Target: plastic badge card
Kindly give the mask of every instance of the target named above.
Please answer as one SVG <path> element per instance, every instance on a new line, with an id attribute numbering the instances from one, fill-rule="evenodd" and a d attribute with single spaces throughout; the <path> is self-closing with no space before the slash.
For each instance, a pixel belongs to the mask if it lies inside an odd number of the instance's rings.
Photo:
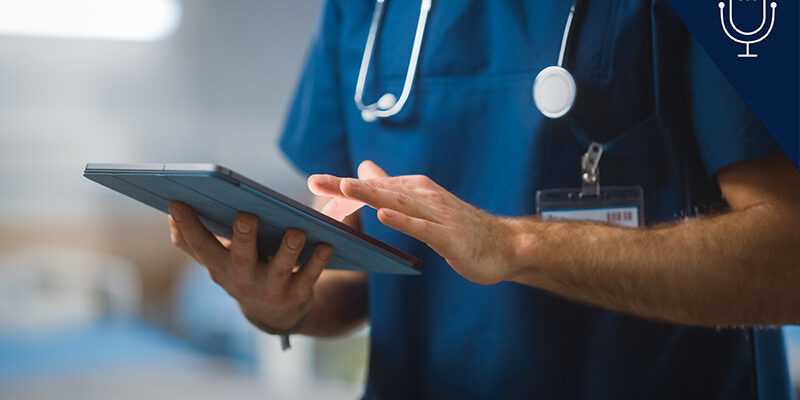
<path id="1" fill-rule="evenodd" d="M 581 159 L 581 174 L 579 178 L 582 185 L 581 189 L 552 189 L 536 191 L 536 212 L 545 220 L 560 219 L 594 221 L 607 223 L 634 228 L 644 225 L 644 206 L 643 189 L 639 186 L 601 186 L 599 180 L 599 163 L 604 151 L 602 143 L 592 142 Z"/>
<path id="2" fill-rule="evenodd" d="M 537 214 L 545 220 L 565 219 L 570 220 L 581 220 L 603 222 L 634 228 L 644 225 L 644 210 L 643 189 L 638 186 L 612 187 L 600 187 L 598 194 L 586 194 L 580 189 L 557 189 L 541 190 L 536 193 Z"/>

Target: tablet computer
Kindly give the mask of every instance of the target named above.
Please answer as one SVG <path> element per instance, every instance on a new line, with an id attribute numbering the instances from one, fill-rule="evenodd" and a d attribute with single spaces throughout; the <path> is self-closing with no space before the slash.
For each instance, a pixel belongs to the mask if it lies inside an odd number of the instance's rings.
<path id="1" fill-rule="evenodd" d="M 206 227 L 214 234 L 230 238 L 232 233 L 231 228 L 235 217 L 241 212 L 251 213 L 258 217 L 258 247 L 260 256 L 274 255 L 287 228 L 298 228 L 306 233 L 306 243 L 298 261 L 301 265 L 309 257 L 314 244 L 322 242 L 333 245 L 333 253 L 326 268 L 395 274 L 421 274 L 422 264 L 419 259 L 346 225 L 224 167 L 212 164 L 95 164 L 89 163 L 84 170 L 84 177 L 166 213 L 170 201 L 180 201 L 192 207 Z"/>

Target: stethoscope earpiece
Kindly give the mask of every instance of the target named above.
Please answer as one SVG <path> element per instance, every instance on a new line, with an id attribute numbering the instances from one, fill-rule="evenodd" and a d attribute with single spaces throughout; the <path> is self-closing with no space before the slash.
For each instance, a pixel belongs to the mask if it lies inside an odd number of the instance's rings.
<path id="1" fill-rule="evenodd" d="M 380 97 L 376 105 L 379 110 L 385 111 L 391 109 L 397 102 L 397 98 L 391 93 L 387 93 Z"/>
<path id="2" fill-rule="evenodd" d="M 379 118 L 378 112 L 385 112 L 391 109 L 397 103 L 397 99 L 392 93 L 387 93 L 380 97 L 377 103 L 371 106 L 372 107 L 367 107 L 361 110 L 361 116 L 363 121 L 370 123 L 375 121 Z"/>
<path id="3" fill-rule="evenodd" d="M 570 73 L 564 68 L 557 66 L 551 66 L 541 71 L 536 78 L 533 87 L 533 98 L 537 107 L 546 117 L 556 119 L 562 117 L 571 110 L 576 98 L 576 84 L 574 79 Z"/>
<path id="4" fill-rule="evenodd" d="M 362 110 L 361 111 L 361 117 L 363 121 L 369 123 L 374 122 L 378 119 L 374 111 L 368 109 L 364 109 Z"/>

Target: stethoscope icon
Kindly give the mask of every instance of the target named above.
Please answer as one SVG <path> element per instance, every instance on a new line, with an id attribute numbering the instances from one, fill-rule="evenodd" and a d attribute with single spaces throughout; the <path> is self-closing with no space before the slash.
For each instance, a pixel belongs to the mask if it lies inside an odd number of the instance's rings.
<path id="1" fill-rule="evenodd" d="M 363 54 L 355 89 L 354 102 L 365 122 L 373 122 L 380 118 L 387 118 L 398 114 L 407 102 L 413 86 L 428 17 L 432 4 L 432 0 L 422 0 L 412 50 L 402 91 L 399 99 L 393 93 L 386 93 L 379 97 L 378 101 L 369 105 L 364 104 L 364 87 L 375 45 L 377 35 L 381 25 L 387 0 L 377 0 Z M 563 66 L 573 20 L 576 10 L 582 1 L 576 0 L 569 13 L 564 31 L 557 65 L 545 68 L 537 76 L 532 87 L 532 97 L 536 106 L 544 116 L 551 118 L 559 118 L 568 113 L 574 104 L 577 92 L 577 86 L 573 77 Z"/>

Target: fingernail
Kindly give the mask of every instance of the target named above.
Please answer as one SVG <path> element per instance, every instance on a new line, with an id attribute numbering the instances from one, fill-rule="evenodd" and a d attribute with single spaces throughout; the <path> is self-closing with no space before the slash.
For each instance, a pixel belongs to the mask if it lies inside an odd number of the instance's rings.
<path id="1" fill-rule="evenodd" d="M 298 249 L 300 246 L 302 241 L 300 236 L 299 235 L 293 234 L 294 235 L 289 235 L 286 242 L 288 248 L 294 250 Z"/>
<path id="2" fill-rule="evenodd" d="M 238 229 L 240 233 L 246 234 L 251 232 L 252 228 L 252 226 L 246 222 L 240 221 L 237 223 L 237 229 Z"/>
<path id="3" fill-rule="evenodd" d="M 393 210 L 385 208 L 381 209 L 381 210 L 384 215 L 388 217 L 393 217 L 397 216 L 397 212 Z"/>
<path id="4" fill-rule="evenodd" d="M 173 244 L 177 244 L 177 237 L 175 233 L 173 232 L 171 232 L 170 235 L 170 239 Z"/>
<path id="5" fill-rule="evenodd" d="M 326 246 L 318 250 L 317 256 L 318 254 L 319 259 L 324 260 L 325 260 L 329 259 L 332 253 L 332 247 Z"/>
<path id="6" fill-rule="evenodd" d="M 170 213 L 170 214 L 175 221 L 178 222 L 181 220 L 182 216 L 180 212 L 177 208 L 173 207 L 169 207 Z"/>

